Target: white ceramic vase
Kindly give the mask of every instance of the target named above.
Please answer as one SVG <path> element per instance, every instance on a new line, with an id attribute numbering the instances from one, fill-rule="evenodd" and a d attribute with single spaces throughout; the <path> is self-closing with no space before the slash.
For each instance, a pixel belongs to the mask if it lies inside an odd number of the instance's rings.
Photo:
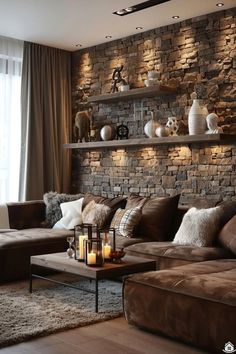
<path id="1" fill-rule="evenodd" d="M 144 132 L 147 137 L 152 138 L 156 136 L 155 134 L 156 130 L 160 125 L 156 120 L 152 118 L 152 119 L 148 121 L 144 127 Z"/>
<path id="2" fill-rule="evenodd" d="M 113 129 L 110 125 L 106 125 L 101 129 L 100 133 L 100 137 L 101 135 L 102 140 L 107 141 L 112 139 L 113 137 Z"/>
<path id="3" fill-rule="evenodd" d="M 206 115 L 207 109 L 200 106 L 200 103 L 198 99 L 195 99 L 194 98 L 193 103 L 190 109 L 188 117 L 188 122 L 189 134 L 191 135 L 204 134 L 206 130 Z"/>

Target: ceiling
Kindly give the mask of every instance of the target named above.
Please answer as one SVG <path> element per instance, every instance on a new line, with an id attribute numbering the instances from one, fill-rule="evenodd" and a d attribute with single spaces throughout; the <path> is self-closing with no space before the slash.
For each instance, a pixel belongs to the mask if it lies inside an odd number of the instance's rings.
<path id="1" fill-rule="evenodd" d="M 140 32 L 170 24 L 190 18 L 224 9 L 235 7 L 235 0 L 223 0 L 224 7 L 216 7 L 217 0 L 174 0 L 125 16 L 118 16 L 111 13 L 115 11 L 143 2 L 145 0 L 36 0 L 0 0 L 0 35 L 33 42 L 73 51 L 79 49 L 75 44 L 81 44 L 83 48 L 128 36 Z M 172 19 L 173 15 L 178 15 L 180 19 Z M 135 30 L 139 26 L 143 26 L 142 30 Z M 112 39 L 106 39 L 106 35 L 111 35 Z"/>

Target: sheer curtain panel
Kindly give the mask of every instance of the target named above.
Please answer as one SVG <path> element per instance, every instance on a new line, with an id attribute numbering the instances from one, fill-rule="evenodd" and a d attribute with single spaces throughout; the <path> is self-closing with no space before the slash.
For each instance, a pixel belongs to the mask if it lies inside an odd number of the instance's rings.
<path id="1" fill-rule="evenodd" d="M 70 52 L 33 43 L 28 42 L 24 42 L 24 50 L 22 74 L 22 94 L 21 98 L 22 110 L 22 147 L 21 162 L 20 185 L 20 200 L 25 200 L 42 199 L 44 193 L 49 191 L 68 192 L 70 188 L 71 179 L 70 178 L 71 170 L 70 151 L 63 149 L 63 144 L 70 141 L 71 129 L 71 57 Z"/>
<path id="2" fill-rule="evenodd" d="M 21 84 L 22 61 L 23 53 L 23 41 L 20 41 L 13 39 L 0 36 L 0 203 L 18 200 L 19 180 L 20 156 L 21 134 L 21 110 L 20 106 Z"/>

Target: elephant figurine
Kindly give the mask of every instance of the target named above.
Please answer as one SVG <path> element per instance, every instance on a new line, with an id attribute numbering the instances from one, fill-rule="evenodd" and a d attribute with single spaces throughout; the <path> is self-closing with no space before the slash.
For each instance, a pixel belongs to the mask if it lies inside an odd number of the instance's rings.
<path id="1" fill-rule="evenodd" d="M 84 140 L 85 142 L 90 141 L 90 123 L 92 119 L 92 111 L 90 110 L 87 110 L 83 111 L 77 112 L 75 119 L 74 130 L 74 136 L 77 137 L 78 137 L 78 142 L 82 142 Z"/>

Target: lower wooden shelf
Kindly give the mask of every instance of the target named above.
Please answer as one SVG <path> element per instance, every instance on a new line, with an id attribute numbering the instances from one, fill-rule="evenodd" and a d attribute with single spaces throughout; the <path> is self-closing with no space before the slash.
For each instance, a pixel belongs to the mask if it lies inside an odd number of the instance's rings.
<path id="1" fill-rule="evenodd" d="M 108 149 L 116 149 L 130 147 L 140 147 L 160 145 L 190 144 L 199 143 L 223 143 L 236 142 L 236 135 L 226 134 L 209 134 L 195 135 L 177 136 L 173 136 L 158 138 L 141 138 L 121 140 L 101 141 L 92 142 L 72 143 L 64 144 L 64 148 L 71 149 L 86 149 L 88 150 L 110 148 Z"/>

